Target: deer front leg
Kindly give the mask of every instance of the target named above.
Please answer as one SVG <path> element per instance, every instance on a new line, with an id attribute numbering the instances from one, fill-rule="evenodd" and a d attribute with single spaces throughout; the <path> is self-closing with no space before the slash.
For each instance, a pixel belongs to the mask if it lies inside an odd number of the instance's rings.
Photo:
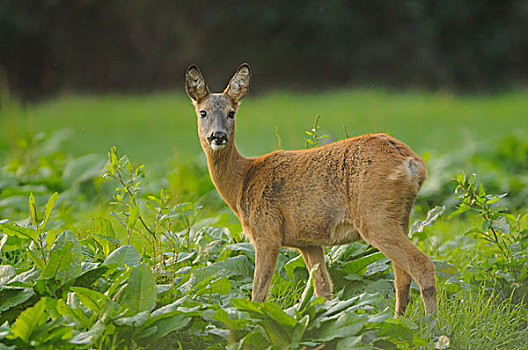
<path id="1" fill-rule="evenodd" d="M 330 301 L 333 297 L 332 288 L 332 282 L 326 267 L 325 259 L 324 254 L 323 247 L 319 246 L 312 246 L 299 249 L 304 260 L 309 273 L 315 264 L 319 264 L 318 269 L 314 272 L 315 288 L 314 287 L 316 296 L 321 296 Z"/>
<path id="2" fill-rule="evenodd" d="M 276 266 L 279 248 L 279 245 L 273 243 L 268 241 L 260 241 L 254 243 L 255 251 L 255 267 L 252 294 L 252 301 L 257 302 L 263 302 L 267 298 L 273 275 Z"/>

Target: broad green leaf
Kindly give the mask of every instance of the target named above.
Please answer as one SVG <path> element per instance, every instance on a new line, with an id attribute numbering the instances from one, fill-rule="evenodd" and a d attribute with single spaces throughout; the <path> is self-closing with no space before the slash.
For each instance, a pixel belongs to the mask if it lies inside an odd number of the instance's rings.
<path id="1" fill-rule="evenodd" d="M 257 330 L 246 335 L 240 342 L 240 349 L 248 349 L 261 350 L 268 349 L 270 345 L 269 341 L 261 332 Z"/>
<path id="2" fill-rule="evenodd" d="M 284 269 L 288 278 L 293 281 L 293 274 L 296 268 L 299 268 L 306 269 L 306 266 L 303 259 L 301 255 L 299 253 L 299 255 L 292 259 L 287 263 L 284 265 Z"/>
<path id="3" fill-rule="evenodd" d="M 46 298 L 44 297 L 39 300 L 34 306 L 27 309 L 22 312 L 17 318 L 13 327 L 13 331 L 15 336 L 27 342 L 29 342 L 32 334 L 37 327 L 45 323 L 49 317 L 48 316 L 45 311 L 46 305 Z"/>
<path id="4" fill-rule="evenodd" d="M 153 311 L 151 315 L 153 317 L 164 314 L 167 314 L 177 310 L 178 308 L 179 307 L 183 305 L 185 301 L 189 299 L 187 295 L 169 304 L 159 308 Z"/>
<path id="5" fill-rule="evenodd" d="M 42 274 L 41 278 L 45 279 L 54 277 L 60 280 L 63 284 L 79 276 L 82 271 L 81 265 L 82 259 L 82 254 L 81 247 L 75 235 L 69 231 L 63 231 L 56 240 L 51 250 L 47 265 Z"/>
<path id="6" fill-rule="evenodd" d="M 105 326 L 102 321 L 98 320 L 88 331 L 77 334 L 70 339 L 69 342 L 70 343 L 78 345 L 93 345 L 93 340 L 98 338 L 105 330 Z"/>
<path id="7" fill-rule="evenodd" d="M 135 327 L 135 328 L 139 327 L 145 323 L 149 317 L 149 313 L 148 311 L 144 311 L 136 314 L 130 317 L 122 317 L 115 320 L 114 321 L 115 324 L 121 326 Z"/>
<path id="8" fill-rule="evenodd" d="M 176 330 L 181 329 L 187 326 L 192 318 L 185 314 L 181 313 L 175 313 L 173 314 L 166 314 L 160 315 L 154 319 L 150 319 L 147 321 L 149 326 L 147 327 L 141 327 L 139 333 L 138 331 L 137 339 L 141 339 L 147 337 L 151 339 L 159 339 Z"/>
<path id="9" fill-rule="evenodd" d="M 365 315 L 361 315 L 351 312 L 344 312 L 337 319 L 333 319 L 322 324 L 320 328 L 314 334 L 313 338 L 323 342 L 327 342 L 336 338 L 341 338 L 353 336 L 358 334 L 362 328 L 364 324 L 368 321 L 368 317 Z"/>
<path id="10" fill-rule="evenodd" d="M 16 271 L 15 268 L 10 265 L 0 265 L 0 286 L 8 282 L 16 275 Z"/>
<path id="11" fill-rule="evenodd" d="M 390 318 L 383 322 L 379 324 L 379 336 L 383 337 L 386 336 L 391 338 L 405 341 L 410 344 L 412 344 L 414 330 L 418 329 L 418 326 L 411 321 L 403 317 L 396 318 Z"/>
<path id="12" fill-rule="evenodd" d="M 109 268 L 105 266 L 100 266 L 92 269 L 90 269 L 84 272 L 79 276 L 77 277 L 75 281 L 74 286 L 86 287 L 90 287 L 103 275 L 107 272 Z"/>
<path id="13" fill-rule="evenodd" d="M 34 289 L 30 288 L 5 287 L 0 288 L 0 313 L 5 311 L 13 307 L 21 304 L 25 302 L 31 298 L 35 294 Z"/>
<path id="14" fill-rule="evenodd" d="M 194 295 L 210 295 L 217 294 L 224 295 L 228 293 L 231 289 L 232 284 L 226 276 L 220 276 L 222 277 L 212 280 L 213 281 L 204 280 L 194 287 L 193 292 Z"/>
<path id="15" fill-rule="evenodd" d="M 69 325 L 63 325 L 64 320 L 60 317 L 54 319 L 35 328 L 31 336 L 31 343 L 36 344 L 40 347 L 55 345 L 54 343 L 61 343 L 65 339 L 71 338 L 73 331 L 73 326 Z M 49 302 L 51 299 L 46 300 Z M 54 348 L 57 346 L 53 346 Z"/>
<path id="16" fill-rule="evenodd" d="M 138 312 L 147 311 L 151 311 L 154 307 L 156 303 L 156 282 L 153 274 L 149 267 L 145 264 L 140 264 L 134 268 L 123 291 L 123 295 L 119 301 L 124 304 L 126 304 L 134 311 Z"/>
<path id="17" fill-rule="evenodd" d="M 36 242 L 38 238 L 39 232 L 34 229 L 21 227 L 15 224 L 7 223 L 3 223 L 5 224 L 0 224 L 0 232 L 9 236 L 13 236 L 25 239 L 28 239 Z"/>
<path id="18" fill-rule="evenodd" d="M 343 266 L 343 270 L 348 273 L 356 273 L 362 275 L 366 270 L 367 266 L 374 262 L 384 258 L 384 256 L 381 252 L 377 252 L 372 254 L 350 261 Z"/>
<path id="19" fill-rule="evenodd" d="M 67 304 L 62 298 L 57 301 L 57 312 L 61 315 L 70 318 L 76 322 L 82 327 L 89 327 L 91 324 L 89 320 L 85 315 L 81 307 L 73 308 Z"/>
<path id="20" fill-rule="evenodd" d="M 36 208 L 35 199 L 32 192 L 31 194 L 30 192 L 29 200 L 29 204 L 30 214 L 32 225 L 36 228 L 38 228 L 37 219 L 37 212 Z"/>
<path id="21" fill-rule="evenodd" d="M 224 249 L 229 249 L 235 251 L 242 251 L 248 255 L 253 261 L 255 257 L 255 252 L 254 248 L 252 244 L 248 242 L 243 242 L 241 243 L 236 243 L 227 245 Z"/>
<path id="22" fill-rule="evenodd" d="M 248 278 L 252 278 L 253 274 L 253 265 L 245 255 L 238 255 L 240 256 L 231 257 L 224 260 L 216 262 L 208 266 L 194 270 L 190 278 L 185 287 L 188 291 L 192 289 L 202 281 L 210 278 L 221 272 L 226 276 L 232 274 L 241 275 Z"/>
<path id="23" fill-rule="evenodd" d="M 105 302 L 110 299 L 105 295 L 97 291 L 82 287 L 71 287 L 71 289 L 75 294 L 81 303 L 87 308 L 96 313 L 98 313 Z"/>
<path id="24" fill-rule="evenodd" d="M 44 220 L 41 227 L 43 228 L 44 230 L 49 220 L 51 213 L 54 208 L 55 203 L 59 196 L 57 192 L 56 192 L 52 194 L 49 199 L 45 206 L 45 215 Z"/>
<path id="25" fill-rule="evenodd" d="M 216 310 L 215 314 L 212 317 L 212 318 L 221 322 L 225 324 L 231 331 L 236 330 L 241 330 L 245 328 L 248 322 L 247 320 L 243 319 L 236 319 L 234 320 L 230 318 L 228 312 L 221 308 L 217 310 Z"/>
<path id="26" fill-rule="evenodd" d="M 362 347 L 366 345 L 362 342 L 362 337 L 360 336 L 352 336 L 348 337 L 348 335 L 346 338 L 339 340 L 337 344 L 336 345 L 336 350 L 343 350 L 354 349 L 358 347 Z"/>
<path id="27" fill-rule="evenodd" d="M 141 257 L 134 247 L 126 245 L 128 246 L 122 246 L 115 250 L 107 257 L 103 263 L 103 265 L 112 265 L 114 264 L 121 268 L 124 268 L 126 264 L 126 266 L 137 266 L 141 259 Z"/>

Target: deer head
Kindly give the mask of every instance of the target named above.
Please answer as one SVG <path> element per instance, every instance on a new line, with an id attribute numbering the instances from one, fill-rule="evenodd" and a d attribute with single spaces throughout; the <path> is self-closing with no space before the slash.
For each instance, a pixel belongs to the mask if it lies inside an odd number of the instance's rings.
<path id="1" fill-rule="evenodd" d="M 198 131 L 201 144 L 205 152 L 214 152 L 222 150 L 228 145 L 232 145 L 234 140 L 235 128 L 235 116 L 240 102 L 248 92 L 249 88 L 251 73 L 249 65 L 244 63 L 238 69 L 232 78 L 223 93 L 210 93 L 206 83 L 198 67 L 194 65 L 189 66 L 186 72 L 186 91 L 191 98 L 195 107 L 198 119 Z"/>

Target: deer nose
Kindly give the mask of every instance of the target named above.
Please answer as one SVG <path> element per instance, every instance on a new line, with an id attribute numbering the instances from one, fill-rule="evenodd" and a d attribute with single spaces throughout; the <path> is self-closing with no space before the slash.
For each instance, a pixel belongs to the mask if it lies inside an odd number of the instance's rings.
<path id="1" fill-rule="evenodd" d="M 215 131 L 208 137 L 209 141 L 216 141 L 216 143 L 218 143 L 222 144 L 227 142 L 227 135 L 225 132 L 221 131 Z"/>

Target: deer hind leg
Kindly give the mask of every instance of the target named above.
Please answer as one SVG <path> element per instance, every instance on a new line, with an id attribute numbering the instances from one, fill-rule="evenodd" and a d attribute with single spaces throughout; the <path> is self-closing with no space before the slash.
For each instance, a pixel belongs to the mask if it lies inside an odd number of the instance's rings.
<path id="1" fill-rule="evenodd" d="M 255 267 L 252 294 L 252 301 L 259 302 L 265 301 L 268 295 L 272 279 L 276 266 L 279 248 L 279 245 L 268 241 L 259 241 L 254 242 L 255 252 Z"/>
<path id="2" fill-rule="evenodd" d="M 411 296 L 411 292 L 410 288 L 412 279 L 410 275 L 402 268 L 397 264 L 393 262 L 393 265 L 395 277 L 395 282 L 394 280 L 396 295 L 396 299 L 395 316 L 405 315 L 404 314 Z"/>
<path id="3" fill-rule="evenodd" d="M 310 246 L 299 249 L 309 272 L 315 264 L 319 264 L 319 265 L 313 276 L 315 281 L 315 292 L 316 296 L 321 296 L 330 301 L 333 297 L 332 288 L 332 282 L 326 267 L 325 259 L 324 254 L 323 247 L 319 246 Z"/>
<path id="4" fill-rule="evenodd" d="M 398 301 L 396 313 L 402 311 L 398 308 L 403 305 L 403 298 L 404 294 L 408 295 L 404 287 L 407 283 L 408 278 L 403 275 L 402 270 L 408 274 L 413 278 L 420 288 L 421 294 L 427 314 L 435 314 L 437 310 L 435 274 L 435 268 L 431 259 L 418 249 L 409 241 L 404 232 L 401 225 L 397 222 L 386 223 L 394 220 L 387 220 L 385 224 L 378 224 L 383 221 L 379 219 L 377 223 L 367 228 L 366 237 L 367 241 L 377 248 L 392 261 L 395 267 L 395 271 L 399 269 L 397 280 L 397 300 L 398 296 L 402 297 L 399 304 Z"/>

